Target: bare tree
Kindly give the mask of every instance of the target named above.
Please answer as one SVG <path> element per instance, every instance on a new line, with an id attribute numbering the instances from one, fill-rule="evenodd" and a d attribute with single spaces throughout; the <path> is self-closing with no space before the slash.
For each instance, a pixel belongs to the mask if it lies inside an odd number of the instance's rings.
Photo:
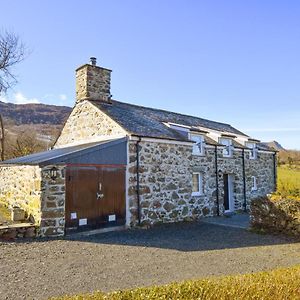
<path id="1" fill-rule="evenodd" d="M 1 114 L 0 115 L 0 160 L 3 161 L 4 159 L 4 127 L 3 120 Z"/>
<path id="2" fill-rule="evenodd" d="M 17 83 L 16 76 L 13 74 L 12 69 L 14 66 L 24 60 L 26 56 L 26 48 L 24 44 L 17 35 L 13 34 L 15 33 L 5 31 L 4 33 L 0 33 L 0 93 L 2 92 L 4 93 L 15 84 Z"/>
<path id="3" fill-rule="evenodd" d="M 27 51 L 25 46 L 18 36 L 11 32 L 6 31 L 2 33 L 0 31 L 0 94 L 5 92 L 15 84 L 17 83 L 16 75 L 13 74 L 12 69 L 15 65 L 24 60 Z M 3 162 L 4 158 L 4 130 L 3 119 L 0 112 L 0 147 L 1 147 L 0 158 Z"/>

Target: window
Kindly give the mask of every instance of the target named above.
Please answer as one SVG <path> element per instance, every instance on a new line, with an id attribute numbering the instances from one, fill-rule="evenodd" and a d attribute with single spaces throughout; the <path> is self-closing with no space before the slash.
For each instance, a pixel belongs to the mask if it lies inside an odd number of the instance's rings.
<path id="1" fill-rule="evenodd" d="M 193 146 L 193 152 L 191 152 L 195 155 L 204 155 L 204 137 L 202 135 L 196 134 L 190 134 L 190 139 L 195 142 Z"/>
<path id="2" fill-rule="evenodd" d="M 192 185 L 193 183 L 192 190 L 192 196 L 199 196 L 204 194 L 203 176 L 203 173 L 193 173 L 192 180 L 193 180 Z"/>
<path id="3" fill-rule="evenodd" d="M 250 152 L 249 159 L 256 159 L 257 157 L 257 150 L 256 145 L 257 144 L 253 143 L 246 142 L 246 145 L 249 149 L 250 147 Z"/>
<path id="4" fill-rule="evenodd" d="M 220 144 L 224 145 L 226 147 L 223 150 L 223 156 L 226 157 L 231 157 L 232 155 L 232 140 L 228 138 L 220 138 L 219 140 Z"/>
<path id="5" fill-rule="evenodd" d="M 257 181 L 255 176 L 253 176 L 251 177 L 252 183 L 251 191 L 256 191 L 257 189 Z"/>

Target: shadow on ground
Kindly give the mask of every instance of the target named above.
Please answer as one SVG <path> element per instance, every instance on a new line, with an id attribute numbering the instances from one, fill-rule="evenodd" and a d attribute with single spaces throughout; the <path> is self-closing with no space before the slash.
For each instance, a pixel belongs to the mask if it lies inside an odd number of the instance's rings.
<path id="1" fill-rule="evenodd" d="M 232 248 L 252 247 L 274 245 L 296 243 L 300 241 L 299 239 L 290 237 L 258 234 L 244 229 L 228 227 L 198 222 L 188 223 L 167 224 L 156 226 L 148 230 L 142 229 L 134 229 L 115 232 L 103 233 L 91 236 L 72 237 L 72 234 L 64 239 L 95 243 L 123 245 L 145 247 L 149 247 L 167 249 L 172 249 L 180 251 L 199 251 L 216 250 Z"/>

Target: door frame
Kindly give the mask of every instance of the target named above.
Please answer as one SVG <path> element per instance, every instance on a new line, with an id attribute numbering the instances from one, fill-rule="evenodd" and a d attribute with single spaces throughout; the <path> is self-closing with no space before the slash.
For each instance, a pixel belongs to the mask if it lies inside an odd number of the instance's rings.
<path id="1" fill-rule="evenodd" d="M 234 175 L 229 173 L 227 173 L 223 174 L 228 176 L 228 185 L 227 189 L 228 195 L 228 203 L 229 209 L 227 210 L 224 209 L 224 212 L 227 213 L 233 212 L 235 211 L 234 206 Z M 225 194 L 224 197 L 225 199 Z M 224 190 L 225 192 L 225 189 Z M 224 206 L 225 208 L 225 205 Z"/>
<path id="2" fill-rule="evenodd" d="M 67 202 L 70 201 L 70 195 L 68 192 L 71 187 L 72 183 L 70 183 L 68 176 L 71 174 L 69 173 L 72 168 L 79 169 L 83 167 L 89 167 L 96 168 L 98 173 L 99 173 L 100 170 L 110 169 L 109 168 L 121 170 L 124 172 L 124 184 L 123 182 L 124 193 L 123 198 L 124 196 L 124 224 L 126 224 L 126 218 L 127 214 L 126 205 L 126 165 L 104 164 L 67 164 L 65 169 L 66 181 L 65 179 L 66 184 L 65 191 L 66 189 L 65 200 L 65 219 L 67 219 L 67 214 L 72 212 L 67 210 Z M 65 222 L 65 233 L 67 229 L 69 232 L 73 231 L 92 230 L 91 226 L 87 225 L 88 226 L 81 226 L 83 227 L 77 226 L 75 230 L 75 228 L 68 226 Z M 118 223 L 114 222 L 107 222 L 103 223 L 99 222 L 99 223 L 95 228 L 117 227 Z"/>

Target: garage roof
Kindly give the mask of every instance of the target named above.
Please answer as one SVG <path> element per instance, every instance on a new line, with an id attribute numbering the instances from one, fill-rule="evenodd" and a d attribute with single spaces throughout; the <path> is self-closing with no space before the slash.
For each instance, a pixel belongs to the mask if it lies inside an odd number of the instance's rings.
<path id="1" fill-rule="evenodd" d="M 4 161 L 0 163 L 2 165 L 38 165 L 42 166 L 52 164 L 82 163 L 107 164 L 126 164 L 126 138 L 122 138 L 116 140 L 102 141 L 55 149 L 8 160 Z"/>

